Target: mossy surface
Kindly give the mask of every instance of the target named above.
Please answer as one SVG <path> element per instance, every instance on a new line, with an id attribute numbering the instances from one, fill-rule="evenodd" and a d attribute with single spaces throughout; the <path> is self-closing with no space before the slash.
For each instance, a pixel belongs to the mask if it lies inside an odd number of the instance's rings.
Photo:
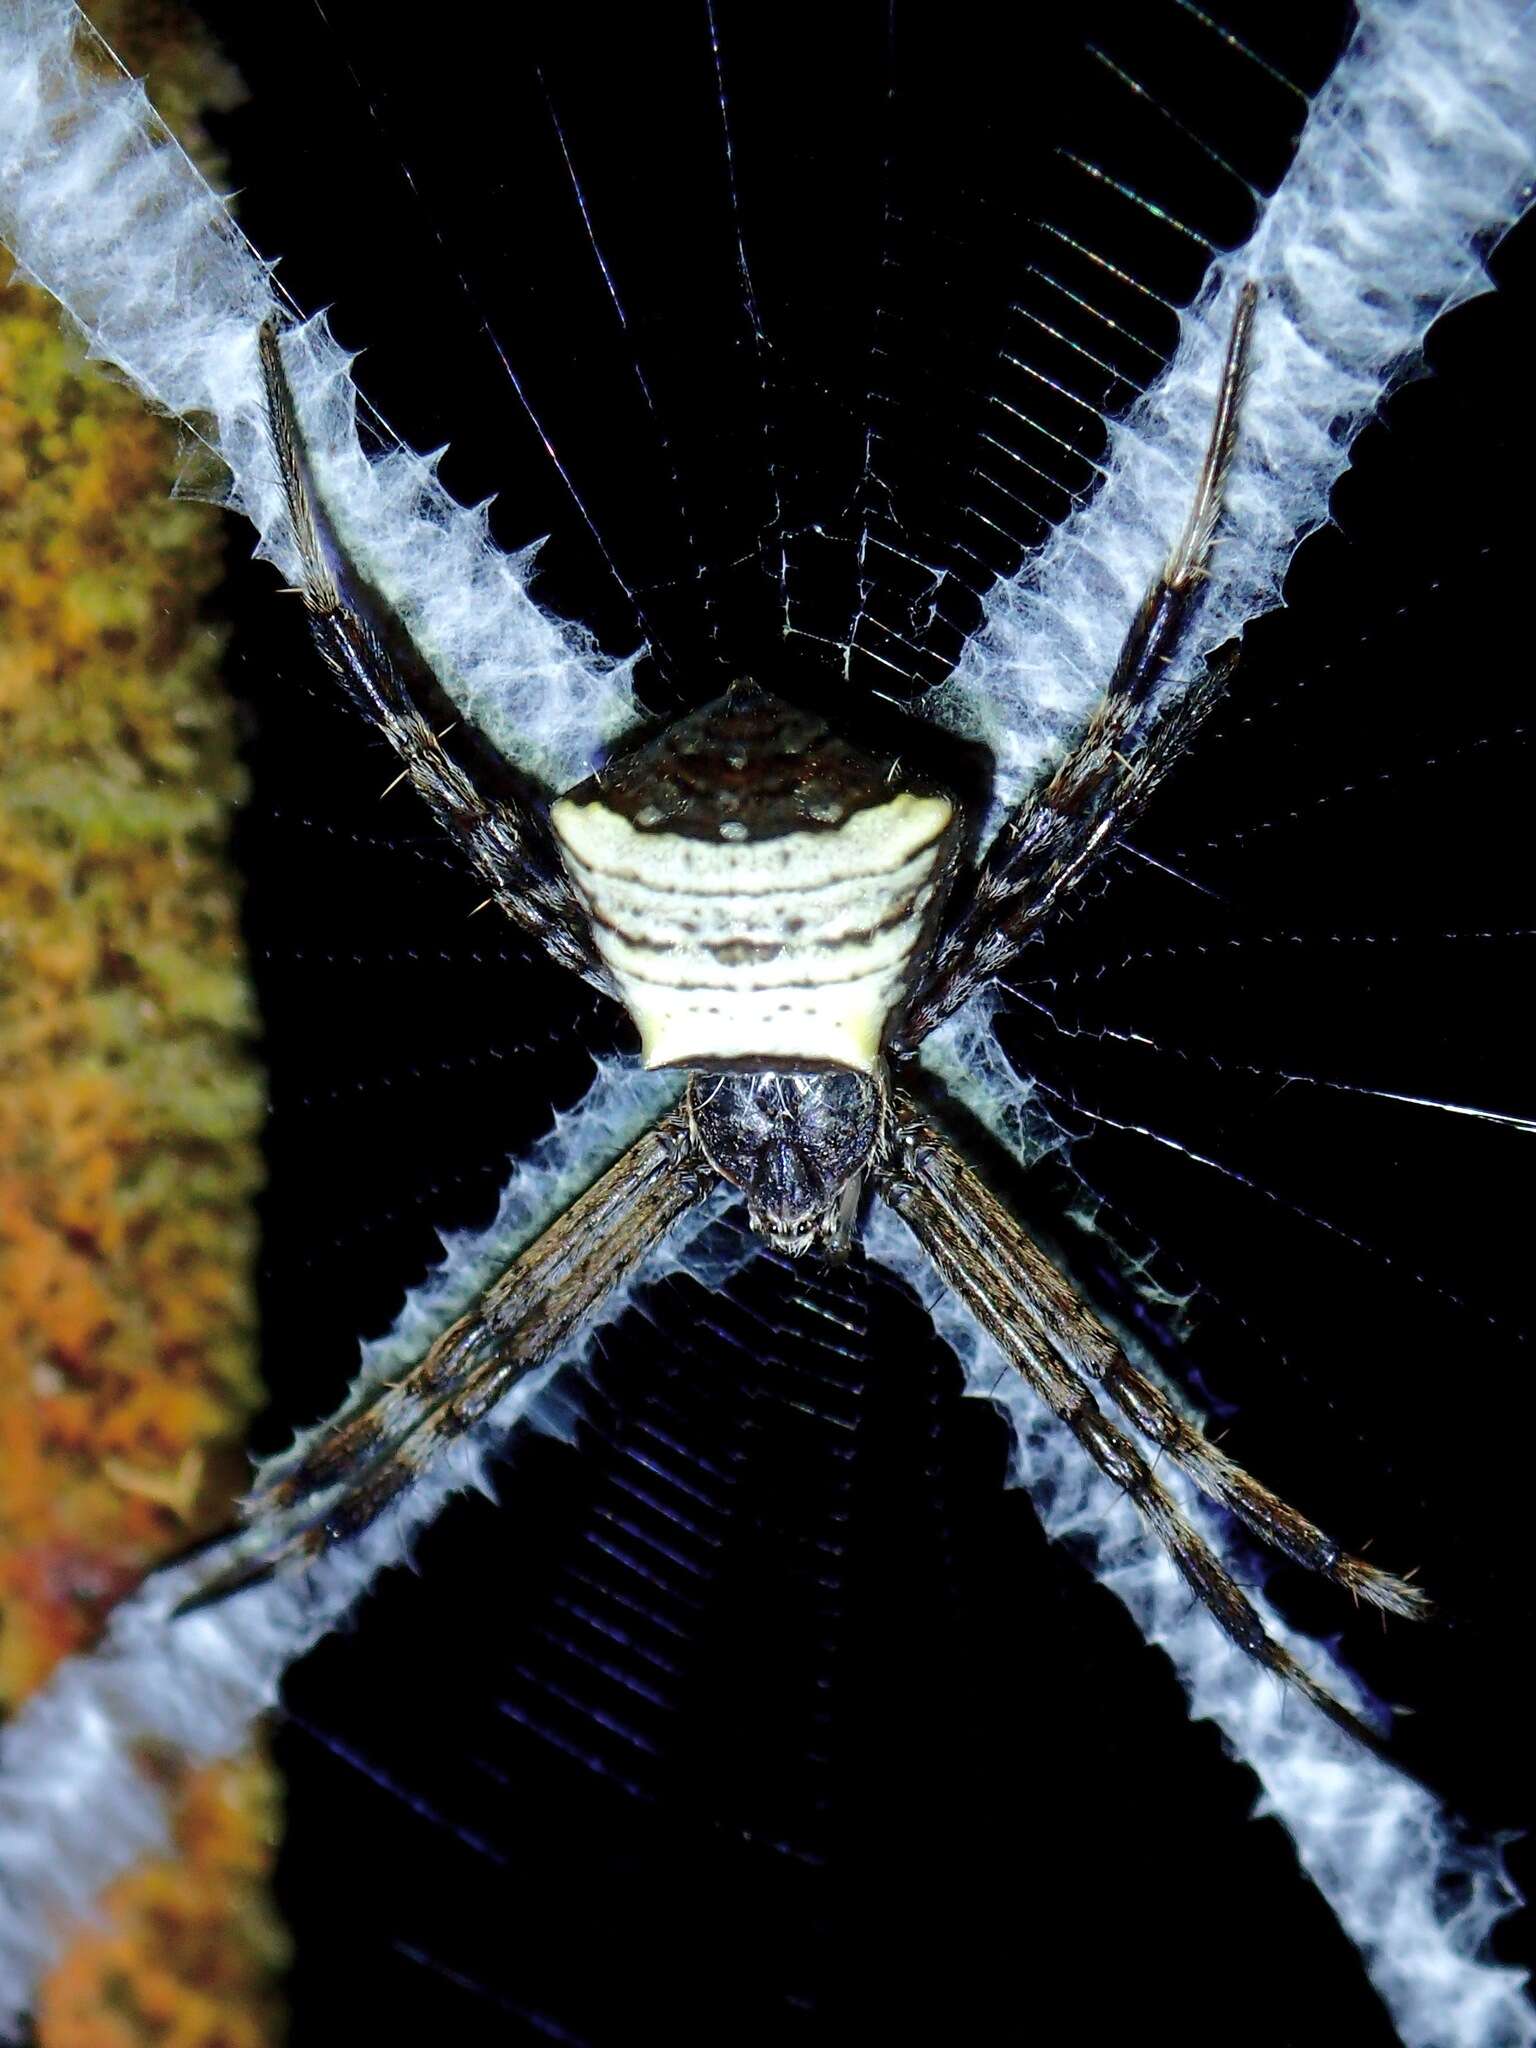
<path id="1" fill-rule="evenodd" d="M 0 1712 L 11 1708 L 97 1632 L 109 1607 L 159 1559 L 224 1521 L 245 1474 L 242 1433 L 259 1398 L 253 1276 L 263 1094 L 227 836 L 244 788 L 232 711 L 218 684 L 224 636 L 207 602 L 221 578 L 221 516 L 170 496 L 178 432 L 87 362 L 43 293 L 8 283 L 0 291 L 0 1323 Z M 276 2039 L 282 1939 L 263 1891 L 276 1840 L 276 1789 L 269 1765 L 257 1756 L 184 1775 L 162 1761 L 171 1791 L 175 1854 L 115 1886 L 102 1925 L 77 1939 L 43 1990 L 38 2027 L 44 2048 L 141 2043 L 237 2048 Z M 213 170 L 198 114 L 238 96 L 234 77 L 190 16 L 152 0 L 120 0 L 92 16 L 204 167 Z"/>

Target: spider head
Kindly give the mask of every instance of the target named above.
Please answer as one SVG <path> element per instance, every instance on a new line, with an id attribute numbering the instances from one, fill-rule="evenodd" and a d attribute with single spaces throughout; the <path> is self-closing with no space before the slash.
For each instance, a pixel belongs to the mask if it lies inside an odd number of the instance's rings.
<path id="1" fill-rule="evenodd" d="M 833 1258 L 846 1254 L 865 1168 L 880 1144 L 885 1117 L 885 1092 L 881 1077 L 854 1071 L 696 1073 L 690 1080 L 686 1100 L 693 1133 L 711 1167 L 745 1193 L 751 1227 L 778 1249 L 795 1256 L 815 1246 Z"/>

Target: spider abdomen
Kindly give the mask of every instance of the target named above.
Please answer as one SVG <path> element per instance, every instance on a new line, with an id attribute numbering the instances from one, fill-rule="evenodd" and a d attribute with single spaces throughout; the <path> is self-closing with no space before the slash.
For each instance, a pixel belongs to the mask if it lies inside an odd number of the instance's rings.
<path id="1" fill-rule="evenodd" d="M 874 1070 L 890 1017 L 904 995 L 949 866 L 955 806 L 943 795 L 913 792 L 893 782 L 893 767 L 856 752 L 817 720 L 748 685 L 673 727 L 618 767 L 588 782 L 553 806 L 552 821 L 567 867 L 591 919 L 597 946 L 639 1030 L 647 1066 Z"/>

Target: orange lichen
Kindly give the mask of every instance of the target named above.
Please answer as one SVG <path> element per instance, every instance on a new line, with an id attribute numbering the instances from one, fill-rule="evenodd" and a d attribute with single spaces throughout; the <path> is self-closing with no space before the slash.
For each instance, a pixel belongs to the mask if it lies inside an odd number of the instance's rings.
<path id="1" fill-rule="evenodd" d="M 33 1549 L 83 1548 L 114 1578 L 145 1567 L 187 1532 L 169 1508 L 103 1477 L 102 1455 L 173 1469 L 189 1448 L 232 1449 L 256 1397 L 250 1275 L 261 1085 L 249 1058 L 250 1009 L 223 840 L 240 785 L 229 714 L 215 690 L 219 637 L 198 614 L 219 573 L 217 520 L 201 508 L 168 500 L 173 437 L 124 391 L 80 369 L 49 305 L 32 292 L 10 291 L 0 321 L 0 445 L 7 453 L 0 496 L 0 803 L 0 1311 L 8 1325 L 0 1366 L 0 1425 L 8 1459 L 0 1523 L 0 1698 L 14 1699 L 92 1632 L 100 1611 L 89 1597 L 20 1610 L 13 1596 Z M 78 522 L 82 473 L 100 465 L 112 476 L 113 523 Z M 201 1526 L 228 1505 L 212 1496 L 187 1511 Z"/>
<path id="2" fill-rule="evenodd" d="M 100 1924 L 79 1935 L 44 1987 L 38 2018 L 42 2048 L 264 2048 L 276 2031 L 270 1986 L 284 1959 L 284 1943 L 264 1899 L 277 1827 L 270 1771 L 254 1759 L 192 1771 L 175 1790 L 174 1853 L 143 1866 L 114 1885 L 104 1902 Z"/>
<path id="3" fill-rule="evenodd" d="M 232 716 L 216 682 L 222 639 L 202 610 L 221 573 L 219 516 L 168 496 L 177 435 L 61 336 L 56 306 L 0 277 L 0 1713 L 37 1686 L 64 1655 L 91 1642 L 109 1608 L 158 1558 L 225 1520 L 245 1468 L 239 1442 L 258 1395 L 252 1270 L 262 1097 L 226 837 L 242 788 Z M 44 1987 L 39 2038 L 45 2048 L 149 2042 L 231 2048 L 275 2039 L 281 1940 L 262 1893 L 275 1833 L 275 1792 L 266 1763 L 250 1758 L 182 1776 L 169 1772 L 175 1853 L 124 1878 Z M 194 152 L 207 159 L 196 110 L 234 100 L 233 78 L 189 15 L 157 0 L 127 0 L 92 12 Z"/>

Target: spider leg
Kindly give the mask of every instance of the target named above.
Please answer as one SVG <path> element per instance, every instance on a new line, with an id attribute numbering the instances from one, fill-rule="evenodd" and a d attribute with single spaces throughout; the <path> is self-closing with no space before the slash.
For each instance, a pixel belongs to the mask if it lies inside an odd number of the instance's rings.
<path id="1" fill-rule="evenodd" d="M 1342 1546 L 1230 1458 L 1175 1406 L 1166 1393 L 1134 1366 L 1111 1334 L 1076 1295 L 1041 1249 L 1020 1231 L 1021 1274 L 1045 1276 L 1046 1284 L 1027 1309 L 1041 1339 L 1051 1344 L 1076 1377 L 1100 1384 L 1137 1430 L 1182 1469 L 1208 1499 L 1230 1511 L 1266 1544 L 1374 1606 L 1406 1618 L 1423 1618 L 1432 1611 L 1428 1596 L 1409 1582 L 1343 1550 Z"/>
<path id="2" fill-rule="evenodd" d="M 1105 693 L 1073 748 L 1049 777 L 1020 804 L 994 840 L 938 947 L 898 1035 L 898 1050 L 909 1050 L 1005 966 L 1090 868 L 1127 830 L 1220 696 L 1232 664 L 1213 665 L 1166 711 L 1151 702 L 1156 684 L 1175 654 L 1204 587 L 1235 446 L 1258 292 L 1251 280 L 1241 289 L 1224 360 L 1216 410 L 1193 502 L 1179 541 L 1133 617 Z"/>
<path id="3" fill-rule="evenodd" d="M 363 1531 L 453 1444 L 482 1421 L 517 1381 L 553 1356 L 715 1182 L 702 1164 L 682 1119 L 668 1117 L 648 1132 L 514 1262 L 467 1314 L 443 1333 L 404 1380 L 368 1387 L 310 1440 L 273 1466 L 242 1507 L 249 1526 L 221 1543 L 210 1558 L 210 1574 L 177 1613 L 209 1605 Z"/>
<path id="4" fill-rule="evenodd" d="M 375 723 L 402 762 L 402 772 L 485 880 L 501 908 L 560 962 L 611 994 L 609 979 L 590 941 L 589 928 L 567 877 L 545 814 L 543 795 L 458 714 L 429 666 L 383 600 L 367 586 L 340 543 L 313 482 L 283 362 L 278 329 L 271 322 L 261 328 L 260 349 L 269 433 L 295 543 L 303 566 L 302 592 L 319 652 L 359 709 Z"/>
<path id="5" fill-rule="evenodd" d="M 1130 1497 L 1181 1574 L 1229 1637 L 1244 1651 L 1309 1697 L 1329 1718 L 1374 1749 L 1378 1739 L 1269 1635 L 1252 1604 L 1152 1471 L 1134 1441 L 1097 1407 L 1089 1382 L 1099 1380 L 1131 1417 L 1210 1494 L 1280 1549 L 1394 1612 L 1414 1615 L 1426 1604 L 1411 1586 L 1345 1556 L 1321 1532 L 1217 1452 L 1125 1358 L 1113 1340 L 948 1140 L 924 1120 L 909 1097 L 898 1096 L 893 1107 L 896 1146 L 878 1184 L 883 1197 L 911 1229 L 941 1277 L 1105 1474 Z"/>

